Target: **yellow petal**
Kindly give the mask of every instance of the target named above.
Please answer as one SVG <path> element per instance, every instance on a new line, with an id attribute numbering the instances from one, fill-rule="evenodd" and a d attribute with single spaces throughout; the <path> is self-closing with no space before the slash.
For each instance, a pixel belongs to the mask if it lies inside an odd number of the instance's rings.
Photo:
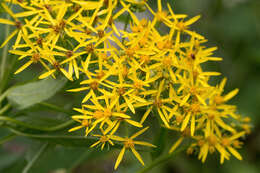
<path id="1" fill-rule="evenodd" d="M 18 50 L 11 50 L 8 52 L 16 55 L 32 55 L 32 53 L 30 53 Z"/>
<path id="2" fill-rule="evenodd" d="M 146 146 L 156 148 L 156 146 L 147 142 L 141 141 L 134 141 L 134 144 Z"/>
<path id="3" fill-rule="evenodd" d="M 87 90 L 90 88 L 88 87 L 83 87 L 79 88 L 67 90 L 69 92 L 77 92 Z"/>
<path id="4" fill-rule="evenodd" d="M 183 106 L 188 100 L 190 98 L 190 94 L 189 94 L 185 96 L 180 104 L 180 106 Z"/>
<path id="5" fill-rule="evenodd" d="M 69 132 L 75 131 L 84 127 L 85 126 L 79 126 L 69 129 Z"/>
<path id="6" fill-rule="evenodd" d="M 231 141 L 232 141 L 241 137 L 241 136 L 245 135 L 245 132 L 241 132 L 239 133 L 238 133 L 229 138 Z"/>
<path id="7" fill-rule="evenodd" d="M 220 91 L 222 92 L 226 84 L 227 80 L 227 78 L 223 78 L 219 86 Z"/>
<path id="8" fill-rule="evenodd" d="M 143 123 L 146 119 L 150 113 L 153 107 L 151 106 L 145 113 L 142 118 L 140 122 L 142 125 Z"/>
<path id="9" fill-rule="evenodd" d="M 126 118 L 131 118 L 131 117 L 123 113 L 113 112 L 112 115 L 117 117 Z"/>
<path id="10" fill-rule="evenodd" d="M 238 160 L 242 160 L 242 157 L 235 149 L 231 147 L 227 147 L 227 148 L 230 152 L 231 154 L 235 156 Z"/>
<path id="11" fill-rule="evenodd" d="M 205 76 L 218 76 L 222 74 L 218 72 L 203 72 L 201 73 L 200 74 L 200 75 Z"/>
<path id="12" fill-rule="evenodd" d="M 73 62 L 73 66 L 76 78 L 79 79 L 79 69 L 76 61 L 74 58 Z"/>
<path id="13" fill-rule="evenodd" d="M 120 142 L 125 141 L 125 139 L 121 137 L 113 135 L 109 137 L 113 140 L 120 141 L 122 141 Z"/>
<path id="14" fill-rule="evenodd" d="M 208 153 L 209 146 L 207 144 L 203 146 L 202 153 L 202 162 L 204 163 L 207 157 Z"/>
<path id="15" fill-rule="evenodd" d="M 124 154 L 125 152 L 125 147 L 123 147 L 119 154 L 115 164 L 114 169 L 116 170 L 121 162 Z"/>
<path id="16" fill-rule="evenodd" d="M 205 101 L 204 102 L 204 98 L 203 100 L 197 93 L 196 96 L 200 103 L 202 103 L 205 107 L 207 105 Z"/>
<path id="17" fill-rule="evenodd" d="M 208 57 L 207 60 L 212 61 L 222 61 L 223 59 L 224 58 L 216 57 Z"/>
<path id="18" fill-rule="evenodd" d="M 190 35 L 199 39 L 206 39 L 204 37 L 197 33 L 192 31 L 186 30 L 183 31 L 187 33 Z"/>
<path id="19" fill-rule="evenodd" d="M 39 76 L 39 79 L 43 79 L 53 74 L 56 70 L 57 69 L 53 69 L 53 70 L 48 71 Z"/>
<path id="20" fill-rule="evenodd" d="M 1 45 L 0 48 L 4 47 L 7 43 L 8 42 L 17 34 L 18 30 L 17 29 L 13 31 Z"/>
<path id="21" fill-rule="evenodd" d="M 202 16 L 199 15 L 197 16 L 196 16 L 192 18 L 185 22 L 185 25 L 188 26 L 194 23 L 198 20 L 200 20 L 198 19 Z"/>
<path id="22" fill-rule="evenodd" d="M 125 119 L 126 122 L 136 127 L 143 127 L 143 125 L 135 121 L 127 119 Z"/>
<path id="23" fill-rule="evenodd" d="M 135 156 L 144 167 L 144 163 L 140 155 L 135 149 L 134 147 L 131 147 L 131 150 Z"/>
<path id="24" fill-rule="evenodd" d="M 137 137 L 146 131 L 149 127 L 147 127 L 139 131 L 130 137 L 132 139 L 136 138 Z"/>
<path id="25" fill-rule="evenodd" d="M 73 79 L 71 75 L 65 70 L 62 68 L 60 68 L 60 70 L 64 75 L 65 77 L 71 81 L 73 81 Z"/>
<path id="26" fill-rule="evenodd" d="M 175 45 L 176 48 L 178 48 L 180 43 L 180 32 L 177 32 L 176 40 Z"/>
<path id="27" fill-rule="evenodd" d="M 193 136 L 195 131 L 195 115 L 192 115 L 191 120 L 191 136 Z"/>
<path id="28" fill-rule="evenodd" d="M 74 119 L 92 119 L 93 117 L 92 116 L 80 115 L 75 115 L 71 117 Z"/>
<path id="29" fill-rule="evenodd" d="M 26 17 L 36 14 L 40 14 L 38 13 L 42 12 L 42 10 L 37 10 L 33 11 L 27 11 L 14 14 L 14 16 L 19 18 L 20 17 Z"/>
<path id="30" fill-rule="evenodd" d="M 0 23 L 2 24 L 15 25 L 15 22 L 5 19 L 0 18 Z"/>
<path id="31" fill-rule="evenodd" d="M 191 116 L 191 113 L 188 113 L 188 116 L 187 114 L 183 122 L 181 127 L 181 131 L 184 131 L 187 126 Z"/>
<path id="32" fill-rule="evenodd" d="M 176 148 L 180 145 L 184 138 L 182 137 L 178 139 L 173 145 L 169 151 L 169 153 L 173 153 L 171 152 L 175 151 Z"/>
<path id="33" fill-rule="evenodd" d="M 14 74 L 18 74 L 19 73 L 25 69 L 33 63 L 33 61 L 29 60 L 31 61 L 29 61 L 19 68 Z"/>
<path id="34" fill-rule="evenodd" d="M 221 118 L 216 118 L 215 121 L 218 125 L 224 129 L 225 129 L 231 132 L 235 132 L 235 130 L 230 126 L 224 123 Z"/>
<path id="35" fill-rule="evenodd" d="M 129 95 L 129 96 L 138 101 L 142 103 L 145 103 L 146 101 L 146 100 L 142 98 L 135 95 Z"/>
<path id="36" fill-rule="evenodd" d="M 165 117 L 160 110 L 161 109 L 157 109 L 158 112 L 161 119 L 164 123 L 167 128 L 169 128 L 169 125 Z"/>
<path id="37" fill-rule="evenodd" d="M 239 91 L 239 89 L 234 89 L 234 90 L 230 92 L 226 95 L 224 97 L 224 101 L 227 101 L 234 97 L 236 94 L 237 96 L 237 94 Z"/>
<path id="38" fill-rule="evenodd" d="M 101 142 L 99 141 L 96 142 L 89 147 L 92 148 L 99 144 Z"/>
<path id="39" fill-rule="evenodd" d="M 100 8 L 102 5 L 102 3 L 100 3 L 104 1 L 97 2 L 89 1 L 80 1 L 74 0 L 73 2 L 78 4 L 82 6 L 85 10 L 93 10 L 97 8 Z"/>
<path id="40" fill-rule="evenodd" d="M 131 111 L 135 114 L 135 110 L 133 105 L 132 104 L 127 98 L 128 97 L 124 97 L 124 101 L 125 100 L 127 105 Z"/>
<path id="41" fill-rule="evenodd" d="M 84 98 L 82 101 L 82 103 L 84 103 L 88 101 L 92 95 L 92 92 L 89 92 Z"/>

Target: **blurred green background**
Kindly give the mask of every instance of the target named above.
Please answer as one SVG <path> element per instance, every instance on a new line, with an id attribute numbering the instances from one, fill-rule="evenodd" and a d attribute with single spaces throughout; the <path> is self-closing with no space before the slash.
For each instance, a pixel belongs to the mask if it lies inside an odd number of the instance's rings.
<path id="1" fill-rule="evenodd" d="M 150 173 L 190 173 L 253 173 L 260 173 L 260 116 L 259 112 L 260 104 L 260 0 L 168 0 L 176 14 L 177 13 L 187 14 L 191 17 L 200 14 L 203 16 L 196 24 L 192 26 L 194 30 L 203 35 L 209 40 L 207 46 L 217 46 L 216 56 L 223 57 L 223 61 L 219 63 L 210 63 L 206 68 L 213 70 L 219 71 L 228 78 L 226 89 L 227 92 L 235 88 L 239 88 L 241 92 L 230 102 L 238 106 L 238 110 L 241 114 L 251 117 L 252 121 L 252 132 L 244 141 L 244 148 L 240 150 L 244 160 L 238 161 L 232 157 L 230 161 L 226 161 L 222 166 L 219 162 L 219 156 L 210 155 L 204 165 L 194 156 L 187 156 L 184 152 L 168 162 L 153 169 Z M 32 166 L 30 172 L 41 173 L 49 172 L 58 173 L 72 172 L 75 173 L 102 173 L 113 172 L 113 165 L 118 152 L 102 152 L 98 153 L 83 147 L 79 148 L 47 145 L 45 148 L 43 156 Z M 31 161 L 42 146 L 40 142 L 22 137 L 16 137 L 7 143 L 0 139 L 0 173 L 19 173 L 27 165 L 27 161 Z M 5 83 L 5 80 L 0 81 L 3 85 L 2 92 L 12 85 L 35 80 L 37 76 L 37 72 L 39 67 L 35 66 L 33 70 L 26 70 L 22 73 L 16 76 L 12 75 L 14 69 L 9 69 L 14 62 L 18 68 L 21 64 L 16 62 L 14 56 L 8 56 L 7 63 L 4 69 L 9 75 L 5 78 L 12 79 Z M 75 95 L 63 92 L 60 92 L 47 101 L 61 106 L 68 111 L 73 107 L 80 105 L 80 100 L 81 94 Z M 28 110 L 24 110 L 21 114 L 32 116 L 39 115 L 43 117 L 47 115 L 48 117 L 57 116 L 64 121 L 70 119 L 68 115 L 61 113 L 58 115 L 54 112 L 39 110 L 40 105 L 36 106 Z M 128 173 L 132 173 L 141 168 L 140 164 L 129 154 L 117 172 Z M 0 133 L 2 139 L 9 134 L 8 130 L 1 128 Z M 150 0 L 149 3 L 156 8 L 156 0 Z M 148 153 L 144 153 L 143 156 L 148 162 Z M 4 34 L 0 34 L 1 43 L 4 38 Z M 166 6 L 166 0 L 162 0 L 165 8 Z M 1 25 L 1 31 L 4 31 L 4 26 Z M 174 139 L 169 139 L 170 143 L 174 141 Z M 8 112 L 9 115 L 16 112 Z M 1 56 L 3 49 L 0 49 Z M 6 14 L 1 14 L 2 18 Z"/>

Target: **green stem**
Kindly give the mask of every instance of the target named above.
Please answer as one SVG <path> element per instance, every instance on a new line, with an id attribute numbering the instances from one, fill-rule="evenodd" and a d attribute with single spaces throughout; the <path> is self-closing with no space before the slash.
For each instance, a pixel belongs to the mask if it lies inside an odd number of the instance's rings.
<path id="1" fill-rule="evenodd" d="M 0 145 L 4 144 L 4 143 L 9 141 L 16 137 L 18 135 L 11 133 L 13 134 L 10 134 L 6 136 L 1 139 L 0 140 Z"/>
<path id="2" fill-rule="evenodd" d="M 57 125 L 53 127 L 43 127 L 35 126 L 28 124 L 27 124 L 23 122 L 9 117 L 3 116 L 0 115 L 0 121 L 9 122 L 10 122 L 23 127 L 36 130 L 50 132 L 57 131 L 65 128 L 75 123 L 75 121 L 74 120 L 70 120 L 66 122 L 59 125 Z"/>
<path id="3" fill-rule="evenodd" d="M 40 102 L 42 103 L 39 103 L 39 105 L 43 106 L 55 111 L 64 113 L 69 115 L 73 115 L 73 112 L 70 111 L 62 108 L 53 104 L 48 103 L 44 102 Z"/>
<path id="4" fill-rule="evenodd" d="M 45 144 L 44 143 L 40 149 L 32 159 L 26 166 L 23 170 L 22 173 L 28 173 L 31 168 L 33 165 L 40 157 L 48 147 L 49 145 L 50 144 L 46 143 Z"/>
<path id="5" fill-rule="evenodd" d="M 8 43 L 7 43 L 4 48 L 2 54 L 1 64 L 0 73 L 0 79 L 1 83 L 0 90 L 0 96 L 2 92 L 2 91 L 4 88 L 5 82 L 3 82 L 4 80 L 5 71 L 6 67 L 7 54 L 8 50 Z M 4 38 L 7 38 L 10 32 L 10 25 L 6 25 L 5 30 L 5 34 Z M 10 18 L 10 17 L 8 14 L 7 17 L 8 21 Z M 0 107 L 2 106 L 1 102 L 1 98 L 0 101 Z"/>
<path id="6" fill-rule="evenodd" d="M 8 43 L 7 43 L 4 48 L 3 51 L 2 55 L 1 68 L 1 74 L 0 72 L 1 76 L 0 77 L 1 81 L 3 80 L 4 76 L 6 63 L 7 57 L 8 47 Z M 3 37 L 7 38 L 10 33 L 10 25 L 6 25 L 5 30 L 5 36 Z M 7 17 L 7 20 L 11 19 L 10 18 L 9 14 Z"/>
<path id="7" fill-rule="evenodd" d="M 186 149 L 186 147 L 182 147 L 184 148 L 179 148 L 181 149 L 177 150 L 174 152 L 173 153 L 162 156 L 155 160 L 149 165 L 144 168 L 137 173 L 145 173 L 152 169 L 153 168 L 159 165 L 167 162 L 174 157 L 176 157 L 178 153 L 179 153 Z"/>
<path id="8" fill-rule="evenodd" d="M 125 23 L 124 27 L 124 31 L 126 31 L 127 28 L 130 20 L 130 16 L 131 17 L 129 13 L 128 13 Z M 124 43 L 125 39 L 124 37 L 122 40 L 122 43 Z"/>
<path id="9" fill-rule="evenodd" d="M 4 100 L 7 95 L 8 95 L 10 90 L 6 90 L 1 96 L 0 94 L 0 101 L 1 103 L 3 99 Z"/>
<path id="10" fill-rule="evenodd" d="M 73 162 L 71 167 L 69 168 L 68 172 L 72 173 L 73 170 L 81 163 L 89 156 L 94 152 L 92 151 L 87 150 L 81 155 L 80 155 L 78 159 Z"/>
<path id="11" fill-rule="evenodd" d="M 57 131 L 65 128 L 75 123 L 75 120 L 70 120 L 66 122 L 61 124 L 54 127 L 49 128 L 51 132 L 52 131 Z"/>
<path id="12" fill-rule="evenodd" d="M 53 134 L 50 135 L 30 133 L 26 133 L 10 127 L 7 128 L 10 130 L 10 131 L 18 136 L 21 136 L 31 138 L 37 140 L 43 140 L 46 141 L 47 139 L 50 144 L 52 143 L 65 146 L 84 146 L 84 147 L 92 145 L 95 142 L 99 140 L 99 139 L 100 138 L 91 136 L 87 137 L 82 136 L 64 135 L 57 135 Z M 120 149 L 123 147 L 123 144 L 119 142 L 115 141 L 113 148 Z M 136 150 L 142 152 L 151 152 L 151 150 L 136 147 Z M 68 141 L 70 145 L 68 145 Z"/>
<path id="13" fill-rule="evenodd" d="M 3 108 L 0 109 L 0 114 L 2 114 L 8 110 L 10 107 L 11 109 L 11 105 L 10 104 L 6 104 Z"/>

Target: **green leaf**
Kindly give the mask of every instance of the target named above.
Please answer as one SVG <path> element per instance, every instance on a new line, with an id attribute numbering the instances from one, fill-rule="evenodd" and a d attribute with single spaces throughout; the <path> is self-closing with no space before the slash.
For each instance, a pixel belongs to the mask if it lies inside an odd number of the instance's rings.
<path id="1" fill-rule="evenodd" d="M 10 103 L 18 109 L 24 109 L 29 107 L 46 100 L 50 98 L 56 94 L 65 84 L 67 80 L 65 78 L 57 79 L 47 78 L 49 79 L 41 80 L 39 81 L 26 84 L 11 88 L 8 93 L 7 97 Z"/>

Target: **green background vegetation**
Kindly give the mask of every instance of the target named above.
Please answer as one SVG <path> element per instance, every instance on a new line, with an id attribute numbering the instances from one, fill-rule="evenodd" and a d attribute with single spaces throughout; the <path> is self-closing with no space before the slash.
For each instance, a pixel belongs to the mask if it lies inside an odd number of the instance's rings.
<path id="1" fill-rule="evenodd" d="M 75 87 L 79 84 L 66 82 L 62 79 L 57 81 L 50 80 L 44 81 L 44 88 L 42 83 L 30 84 L 36 81 L 41 67 L 36 65 L 15 76 L 12 74 L 22 62 L 16 62 L 16 57 L 9 54 L 5 56 L 4 49 L 0 49 L 0 73 L 0 80 L 0 95 L 8 91 L 8 98 L 0 101 L 0 109 L 9 108 L 3 115 L 0 111 L 0 172 L 7 173 L 31 172 L 44 173 L 49 172 L 62 173 L 69 172 L 82 173 L 87 172 L 99 173 L 112 172 L 114 162 L 119 151 L 115 150 L 100 152 L 96 149 L 87 149 L 88 143 L 84 138 L 77 138 L 80 134 L 73 133 L 73 136 L 66 132 L 73 124 L 69 117 L 73 114 L 72 107 L 79 107 L 82 94 L 73 94 L 65 92 L 66 89 Z M 259 112 L 260 104 L 260 0 L 169 0 L 173 7 L 175 13 L 182 13 L 194 16 L 201 13 L 202 17 L 193 28 L 208 39 L 207 46 L 217 46 L 216 56 L 224 57 L 224 61 L 219 63 L 209 63 L 205 68 L 218 71 L 228 78 L 226 92 L 230 91 L 235 88 L 239 88 L 240 92 L 230 103 L 237 105 L 240 113 L 251 117 L 253 126 L 252 133 L 244 141 L 244 147 L 240 151 L 245 160 L 239 161 L 233 158 L 222 165 L 219 164 L 219 155 L 210 155 L 204 165 L 194 156 L 187 156 L 184 151 L 149 172 L 171 173 L 175 172 L 182 173 L 191 172 L 208 173 L 257 173 L 260 169 L 260 116 Z M 131 173 L 142 168 L 129 152 L 117 172 Z M 174 132 L 169 138 L 165 139 L 167 131 L 159 131 L 154 128 L 151 133 L 157 136 L 158 141 L 167 140 L 166 148 L 176 140 Z M 0 24 L 0 42 L 4 40 L 6 27 Z M 143 156 L 148 166 L 151 161 L 150 154 L 143 152 Z M 26 84 L 27 87 L 8 90 L 11 86 Z M 6 117 L 17 119 L 25 124 L 7 121 Z M 155 157 L 165 151 L 160 148 L 151 155 Z M 156 9 L 156 0 L 149 1 Z M 0 13 L 1 17 L 6 17 L 5 13 Z M 53 88 L 63 88 L 57 92 Z M 10 132 L 10 128 L 17 130 Z M 218 81 L 217 77 L 213 82 Z"/>

